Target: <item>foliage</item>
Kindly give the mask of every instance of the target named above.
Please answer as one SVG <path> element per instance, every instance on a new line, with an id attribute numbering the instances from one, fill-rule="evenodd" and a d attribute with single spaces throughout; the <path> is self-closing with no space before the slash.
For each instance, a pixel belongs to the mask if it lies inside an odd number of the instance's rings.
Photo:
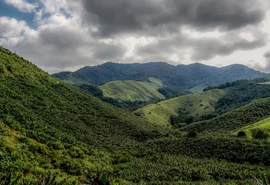
<path id="1" fill-rule="evenodd" d="M 268 116 L 270 115 L 270 98 L 263 98 L 265 99 L 261 99 L 255 100 L 248 104 L 237 109 L 235 109 L 226 113 L 216 117 L 210 120 L 191 124 L 185 127 L 181 128 L 182 130 L 189 131 L 193 130 L 199 132 L 226 132 L 235 130 L 256 122 L 263 119 Z"/>
<path id="2" fill-rule="evenodd" d="M 247 135 L 244 131 L 240 131 L 239 133 L 238 131 L 237 137 L 242 138 L 246 138 L 247 136 Z"/>
<path id="3" fill-rule="evenodd" d="M 216 105 L 215 106 L 215 114 L 220 114 L 234 109 L 242 106 L 249 103 L 253 100 L 256 99 L 265 98 L 270 96 L 270 85 L 266 85 L 261 83 L 261 82 L 267 80 L 265 79 L 257 79 L 253 80 L 249 80 L 251 81 L 245 80 L 237 81 L 235 82 L 227 83 L 216 88 L 223 89 L 229 89 L 228 93 L 224 97 L 220 98 Z"/>
<path id="4" fill-rule="evenodd" d="M 192 131 L 188 133 L 187 136 L 189 138 L 193 138 L 197 137 L 197 133 Z"/>
<path id="5" fill-rule="evenodd" d="M 246 132 L 249 138 L 252 138 L 252 131 L 255 130 L 263 130 L 264 132 L 269 134 L 270 128 L 269 130 L 270 126 L 270 119 L 268 116 L 268 118 L 260 120 L 260 121 L 253 123 L 239 129 L 240 130 L 242 130 Z"/>
<path id="6" fill-rule="evenodd" d="M 265 132 L 263 131 L 265 130 L 259 129 L 255 129 L 253 130 L 252 131 L 252 137 L 255 139 L 261 139 L 259 140 L 268 139 L 269 138 L 269 134 Z"/>

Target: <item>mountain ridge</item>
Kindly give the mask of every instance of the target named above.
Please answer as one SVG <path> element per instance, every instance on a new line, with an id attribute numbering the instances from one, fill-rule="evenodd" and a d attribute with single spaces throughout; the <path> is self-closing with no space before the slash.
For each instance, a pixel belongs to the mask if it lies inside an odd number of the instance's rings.
<path id="1" fill-rule="evenodd" d="M 175 66 L 164 62 L 142 63 L 124 64 L 108 62 L 97 66 L 87 66 L 80 69 L 74 72 L 62 72 L 53 74 L 53 76 L 60 79 L 74 84 L 81 83 L 89 83 L 95 85 L 101 85 L 108 82 L 113 81 L 130 80 L 147 81 L 148 77 L 153 77 L 158 79 L 162 81 L 165 86 L 170 87 L 176 87 L 182 90 L 192 89 L 193 87 L 203 85 L 207 87 L 212 86 L 220 85 L 224 83 L 244 79 L 266 78 L 270 78 L 270 74 L 263 73 L 255 70 L 246 66 L 239 64 L 235 64 L 228 66 L 222 67 L 218 67 L 210 66 L 198 63 L 187 65 L 179 65 Z"/>

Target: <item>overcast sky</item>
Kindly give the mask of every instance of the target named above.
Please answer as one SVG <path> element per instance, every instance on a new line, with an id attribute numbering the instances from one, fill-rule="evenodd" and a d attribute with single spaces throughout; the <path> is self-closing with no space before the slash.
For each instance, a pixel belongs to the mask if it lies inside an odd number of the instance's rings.
<path id="1" fill-rule="evenodd" d="M 174 64 L 188 64 L 196 62 L 216 66 L 224 66 L 236 63 L 245 65 L 266 72 L 270 72 L 270 5 L 269 0 L 0 0 L 0 44 L 24 57 L 49 73 L 70 70 L 75 70 L 86 65 L 95 65 L 110 61 L 123 63 L 146 62 L 162 61 Z"/>

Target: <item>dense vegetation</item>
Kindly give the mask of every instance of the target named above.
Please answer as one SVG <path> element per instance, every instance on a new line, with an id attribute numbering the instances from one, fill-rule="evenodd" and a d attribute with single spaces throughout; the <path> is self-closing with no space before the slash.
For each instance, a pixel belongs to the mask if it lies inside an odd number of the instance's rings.
<path id="1" fill-rule="evenodd" d="M 235 130 L 248 125 L 256 122 L 270 116 L 270 98 L 264 98 L 266 99 L 262 99 L 256 100 L 244 106 L 226 113 L 216 117 L 210 120 L 191 124 L 182 128 L 183 130 L 187 131 L 210 132 L 226 132 Z"/>
<path id="2" fill-rule="evenodd" d="M 264 132 L 262 135 L 266 136 L 268 140 L 267 134 L 268 136 L 270 133 L 270 119 L 268 116 L 268 118 L 261 120 L 255 123 L 250 124 L 244 127 L 237 129 L 239 130 L 234 131 L 234 133 L 244 132 L 246 135 L 246 137 L 252 138 L 256 132 L 256 131 L 260 130 Z"/>
<path id="3" fill-rule="evenodd" d="M 171 122 L 173 125 L 180 126 L 184 123 L 189 124 L 193 122 L 196 122 L 204 120 L 208 120 L 235 109 L 245 105 L 249 103 L 254 100 L 262 98 L 270 97 L 270 85 L 261 82 L 270 81 L 267 79 L 256 79 L 254 80 L 243 80 L 229 83 L 216 87 L 212 87 L 205 89 L 205 92 L 209 90 L 218 89 L 222 90 L 226 90 L 227 93 L 223 96 L 219 98 L 219 100 L 212 106 L 214 107 L 213 112 L 207 115 L 197 116 L 191 116 L 191 114 L 185 114 L 187 111 L 180 109 L 178 111 L 178 116 L 171 116 Z"/>
<path id="4" fill-rule="evenodd" d="M 270 149 L 269 140 L 250 140 L 246 138 L 238 138 L 230 134 L 222 135 L 215 133 L 202 135 L 196 132 L 184 133 L 171 129 L 167 129 L 148 122 L 128 112 L 110 105 L 70 85 L 57 80 L 20 57 L 1 47 L 0 50 L 0 184 L 122 184 L 240 184 L 259 184 L 259 180 L 268 184 L 270 177 L 269 169 L 270 163 L 268 158 Z M 227 92 L 223 90 L 213 90 L 202 93 L 208 98 L 207 104 L 216 101 Z M 258 107 L 266 110 L 268 98 L 252 103 Z M 96 89 L 91 89 L 97 96 L 102 94 Z M 256 119 L 260 117 L 255 112 L 252 116 Z M 247 105 L 245 110 L 250 110 L 251 105 Z M 239 128 L 246 124 L 242 123 L 237 125 Z M 199 94 L 196 103 L 203 95 Z M 199 106 L 198 112 L 203 108 Z"/>
<path id="5" fill-rule="evenodd" d="M 229 89 L 227 94 L 223 97 L 219 99 L 219 100 L 215 106 L 215 114 L 218 115 L 228 111 L 242 106 L 246 104 L 251 102 L 252 100 L 262 98 L 269 97 L 270 95 L 270 85 L 262 83 L 264 82 L 268 82 L 270 80 L 266 79 L 256 79 L 254 80 L 244 80 L 228 83 L 215 88 L 222 89 Z M 214 89 L 212 88 L 207 88 L 210 89 Z"/>
<path id="6" fill-rule="evenodd" d="M 149 120 L 156 120 L 153 116 L 158 115 L 159 120 L 167 124 L 168 122 L 172 125 L 176 127 L 183 127 L 192 123 L 201 121 L 210 120 L 227 112 L 235 110 L 255 100 L 263 98 L 270 97 L 270 86 L 267 82 L 270 80 L 266 79 L 256 79 L 254 80 L 243 80 L 229 83 L 216 87 L 206 88 L 203 93 L 199 93 L 191 95 L 187 95 L 172 99 L 160 102 L 156 104 L 143 107 L 135 112 L 137 115 L 141 115 L 145 117 Z M 247 115 L 243 115 L 244 119 L 248 117 Z M 226 121 L 222 123 L 224 123 L 229 120 L 225 117 Z M 267 112 L 264 116 L 268 115 Z M 151 114 L 147 113 L 151 112 Z"/>
<path id="7" fill-rule="evenodd" d="M 81 176 L 86 178 L 89 170 L 98 171 L 95 161 L 82 160 L 86 162 L 80 162 L 80 158 L 89 157 L 96 159 L 101 169 L 103 157 L 102 150 L 108 146 L 111 151 L 115 148 L 122 147 L 127 144 L 145 140 L 149 138 L 156 137 L 162 134 L 155 127 L 148 124 L 133 115 L 104 103 L 97 99 L 84 93 L 69 85 L 60 82 L 42 71 L 28 62 L 4 49 L 1 47 L 0 70 L 0 121 L 6 125 L 11 132 L 16 131 L 25 138 L 27 144 L 29 138 L 36 142 L 41 143 L 45 151 L 47 146 L 51 149 L 55 148 L 68 157 L 63 157 L 59 156 L 55 159 L 42 156 L 41 163 L 33 161 L 28 164 L 27 161 L 31 161 L 31 155 L 26 152 L 21 158 L 17 158 L 24 150 L 18 152 L 15 147 L 14 157 L 10 159 L 8 156 L 12 157 L 5 148 L 1 149 L 5 158 L 1 160 L 0 171 L 4 171 L 8 169 L 12 169 L 8 164 L 14 164 L 14 160 L 18 160 L 19 164 L 15 165 L 17 171 L 24 174 L 28 174 L 28 171 L 37 167 L 42 171 L 47 171 L 50 169 L 58 169 L 62 172 L 75 176 Z M 94 153 L 93 148 L 102 148 L 99 152 L 100 158 L 91 157 Z M 74 161 L 65 154 L 67 152 L 74 153 Z M 34 150 L 38 150 L 41 154 L 48 153 L 38 148 Z M 27 152 L 29 146 L 30 145 L 24 144 Z M 51 155 L 54 156 L 53 152 L 47 152 Z M 41 164 L 49 163 L 49 165 L 41 165 Z M 106 163 L 110 161 L 105 158 Z M 74 167 L 77 172 L 73 172 Z M 9 146 L 9 144 L 3 146 Z"/>

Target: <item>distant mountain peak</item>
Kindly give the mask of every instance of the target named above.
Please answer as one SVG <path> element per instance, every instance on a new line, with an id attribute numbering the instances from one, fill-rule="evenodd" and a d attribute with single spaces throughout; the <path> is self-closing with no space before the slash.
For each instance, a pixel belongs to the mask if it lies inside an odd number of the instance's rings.
<path id="1" fill-rule="evenodd" d="M 246 66 L 240 64 L 236 64 L 221 68 L 207 65 L 199 63 L 195 63 L 188 65 L 179 65 L 177 66 L 169 64 L 165 62 L 137 63 L 127 64 L 108 62 L 101 65 L 90 67 L 85 67 L 75 72 L 68 75 L 64 73 L 60 73 L 53 75 L 58 78 L 64 80 L 85 82 L 98 85 L 106 83 L 111 81 L 122 80 L 133 80 L 146 81 L 150 77 L 154 77 L 162 81 L 165 86 L 176 87 L 180 89 L 189 89 L 198 86 L 202 85 L 207 86 L 216 86 L 228 82 L 245 79 L 264 78 L 270 78 L 270 75 L 256 71 Z"/>

